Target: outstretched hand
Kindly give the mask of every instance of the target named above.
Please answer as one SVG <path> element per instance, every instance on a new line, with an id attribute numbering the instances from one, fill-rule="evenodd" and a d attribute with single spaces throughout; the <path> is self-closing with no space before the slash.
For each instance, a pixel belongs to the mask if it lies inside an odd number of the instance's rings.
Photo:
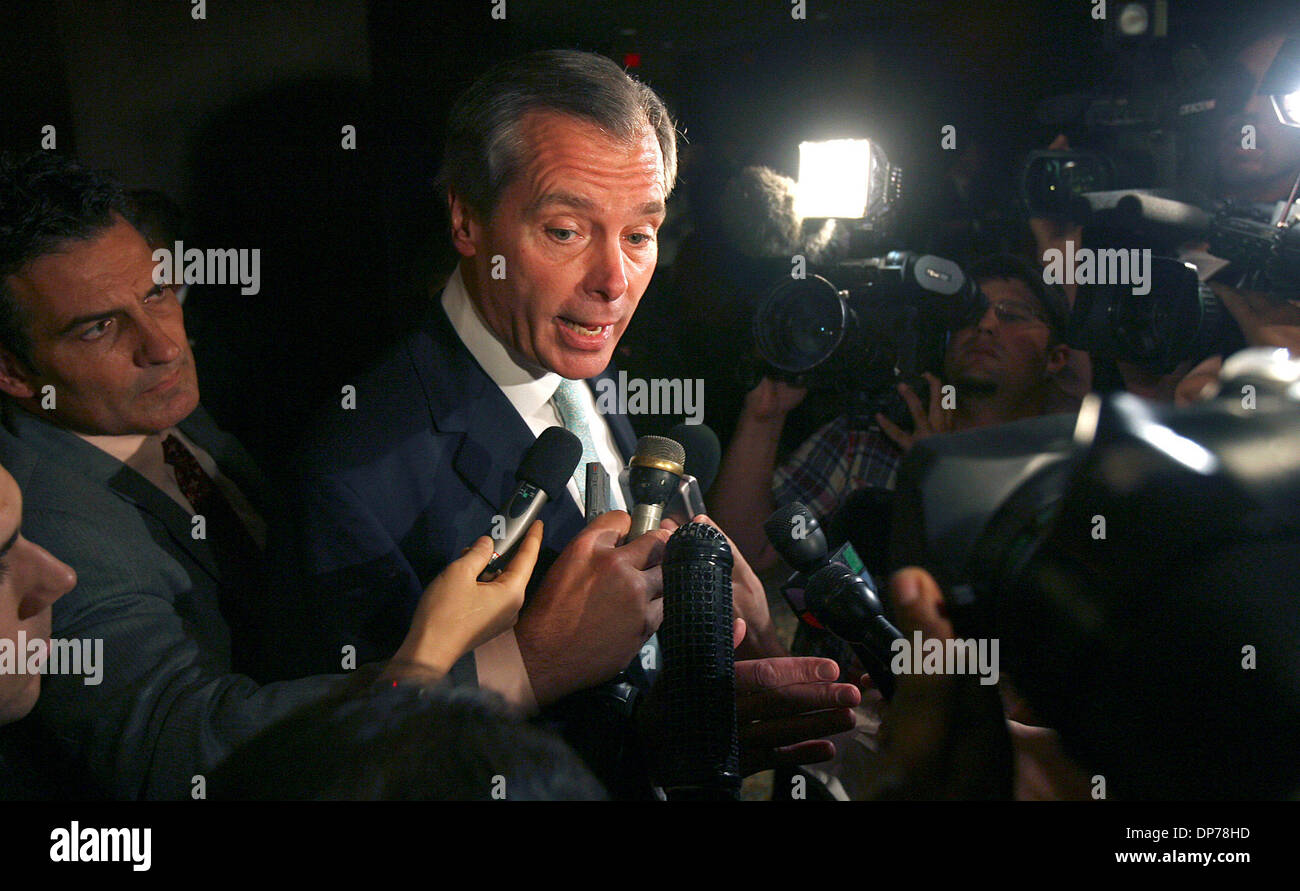
<path id="1" fill-rule="evenodd" d="M 899 383 L 898 389 L 907 406 L 912 417 L 914 426 L 911 432 L 905 431 L 883 414 L 877 413 L 876 419 L 883 432 L 905 453 L 918 441 L 934 435 L 950 432 L 954 429 L 955 418 L 954 411 L 943 408 L 940 380 L 928 371 L 924 375 L 928 383 L 930 396 L 928 406 L 923 406 L 915 391 L 905 383 Z"/>

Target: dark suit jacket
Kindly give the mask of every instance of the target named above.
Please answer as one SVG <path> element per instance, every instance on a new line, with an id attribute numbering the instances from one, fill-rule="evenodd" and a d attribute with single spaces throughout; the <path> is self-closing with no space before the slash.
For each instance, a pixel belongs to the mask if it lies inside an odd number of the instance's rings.
<path id="1" fill-rule="evenodd" d="M 438 298 L 421 326 L 355 382 L 356 409 L 338 407 L 327 412 L 301 457 L 295 509 L 300 537 L 299 559 L 306 572 L 311 599 L 307 609 L 322 629 L 316 660 L 336 659 L 341 645 L 356 645 L 362 661 L 388 657 L 400 644 L 425 585 L 490 526 L 492 519 L 516 486 L 515 471 L 535 435 L 457 336 Z M 553 558 L 586 524 L 582 513 L 568 494 L 544 507 L 544 554 Z M 635 449 L 635 434 L 625 416 L 606 416 L 624 459 Z M 452 672 L 458 682 L 473 683 L 476 675 L 471 653 Z M 533 577 L 539 580 L 546 556 Z"/>
<path id="2" fill-rule="evenodd" d="M 263 686 L 231 670 L 231 632 L 218 607 L 222 576 L 207 542 L 191 538 L 191 516 L 140 474 L 71 433 L 20 410 L 10 410 L 0 433 L 0 461 L 23 490 L 23 534 L 75 568 L 77 586 L 53 606 L 53 637 L 103 640 L 103 676 L 99 686 L 86 685 L 81 677 L 46 676 L 35 712 L 22 723 L 36 721 L 52 741 L 46 768 L 59 771 L 69 758 L 100 787 L 99 793 L 118 798 L 189 798 L 193 777 L 209 771 L 240 742 L 297 707 L 335 689 L 340 678 L 312 678 Z M 266 487 L 251 458 L 200 409 L 180 425 L 183 432 L 212 455 L 223 472 L 259 507 L 267 511 Z"/>

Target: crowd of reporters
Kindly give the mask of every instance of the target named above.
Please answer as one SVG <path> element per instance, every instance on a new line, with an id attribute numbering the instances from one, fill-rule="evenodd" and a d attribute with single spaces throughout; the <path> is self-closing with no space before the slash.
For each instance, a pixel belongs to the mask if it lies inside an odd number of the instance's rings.
<path id="1" fill-rule="evenodd" d="M 977 311 L 947 329 L 938 363 L 873 403 L 808 390 L 805 381 L 753 363 L 748 326 L 773 255 L 834 253 L 833 234 L 807 230 L 783 203 L 781 175 L 749 168 L 725 201 L 760 200 L 766 215 L 733 214 L 730 231 L 713 233 L 733 268 L 688 241 L 645 313 L 684 312 L 668 342 L 629 322 L 656 266 L 652 245 L 676 179 L 676 130 L 660 99 L 611 63 L 589 53 L 537 53 L 497 67 L 460 98 L 449 124 L 441 180 L 460 261 L 418 328 L 355 380 L 353 401 L 326 406 L 277 481 L 204 413 L 177 283 L 155 280 L 150 201 L 67 159 L 46 153 L 0 161 L 0 390 L 5 394 L 0 483 L 4 638 L 104 640 L 104 682 L 50 673 L 3 674 L 0 795 L 15 798 L 189 798 L 199 787 L 223 798 L 652 798 L 656 793 L 656 632 L 664 618 L 664 551 L 677 522 L 631 537 L 635 504 L 614 484 L 608 511 L 586 517 L 585 466 L 598 463 L 613 480 L 637 454 L 635 419 L 598 409 L 594 394 L 626 329 L 633 367 L 652 349 L 665 376 L 685 379 L 707 357 L 708 420 L 727 440 L 706 516 L 682 517 L 723 529 L 728 547 L 740 773 L 831 762 L 810 774 L 845 798 L 1096 797 L 1096 765 L 1082 764 L 1006 678 L 994 692 L 970 677 L 912 675 L 885 680 L 828 636 L 782 625 L 783 604 L 767 594 L 786 570 L 763 520 L 798 501 L 827 529 L 843 526 L 864 493 L 890 491 L 918 443 L 1078 410 L 1090 393 L 1110 388 L 1185 407 L 1208 395 L 1226 356 L 1204 355 L 1159 375 L 1066 343 L 1076 290 L 1044 283 L 1043 251 L 1083 234 L 1066 219 L 1026 219 L 1015 243 L 965 242 L 962 265 L 982 299 Z M 484 582 L 498 545 L 489 535 L 531 443 L 554 425 L 579 439 L 583 461 L 523 537 L 504 572 Z M 1224 197 L 1281 202 L 1300 173 L 1300 130 L 1271 123 L 1257 96 L 1241 113 L 1258 126 L 1261 156 L 1216 151 Z M 901 637 L 946 640 L 958 635 L 938 583 L 925 569 L 890 567 L 884 609 Z M 1300 301 L 1213 282 L 1246 345 L 1300 350 Z M 1278 31 L 1246 45 L 1238 59 L 1261 78 L 1288 35 Z M 1273 785 L 1242 779 L 1248 794 L 1294 795 L 1294 778 L 1281 773 Z M 1158 797 L 1202 796 L 1202 787 L 1130 787 Z M 712 321 L 707 349 L 694 341 L 699 315 Z M 733 368 L 758 369 L 739 387 Z M 1227 142 L 1246 117 L 1225 124 Z"/>

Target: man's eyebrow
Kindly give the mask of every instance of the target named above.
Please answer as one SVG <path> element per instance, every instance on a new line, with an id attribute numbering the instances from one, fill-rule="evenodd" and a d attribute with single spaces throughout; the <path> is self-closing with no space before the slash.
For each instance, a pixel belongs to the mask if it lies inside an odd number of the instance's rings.
<path id="1" fill-rule="evenodd" d="M 560 205 L 588 211 L 596 209 L 595 203 L 586 197 L 566 192 L 549 192 L 541 196 L 530 205 L 529 210 L 535 212 L 551 205 Z M 640 216 L 654 216 L 664 213 L 665 209 L 664 201 L 658 200 L 653 200 L 643 204 L 635 209 L 635 215 Z"/>
<path id="2" fill-rule="evenodd" d="M 0 545 L 0 559 L 7 555 L 7 554 L 17 541 L 21 531 L 21 523 L 15 530 L 8 540 L 2 545 Z"/>
<path id="3" fill-rule="evenodd" d="M 115 309 L 79 316 L 71 320 L 60 329 L 58 333 L 59 336 L 65 335 L 77 328 L 87 323 L 98 321 L 114 317 L 120 314 L 121 310 Z"/>
<path id="4" fill-rule="evenodd" d="M 119 309 L 111 309 L 95 313 L 87 314 L 73 318 L 58 331 L 58 336 L 66 335 L 75 329 L 87 323 L 99 321 L 119 315 L 123 311 Z M 167 287 L 171 287 L 171 284 L 155 284 L 144 294 L 145 298 L 161 293 Z"/>
<path id="5" fill-rule="evenodd" d="M 561 205 L 583 210 L 594 210 L 595 204 L 589 199 L 569 192 L 549 192 L 540 196 L 530 205 L 529 209 L 534 212 L 550 205 Z"/>

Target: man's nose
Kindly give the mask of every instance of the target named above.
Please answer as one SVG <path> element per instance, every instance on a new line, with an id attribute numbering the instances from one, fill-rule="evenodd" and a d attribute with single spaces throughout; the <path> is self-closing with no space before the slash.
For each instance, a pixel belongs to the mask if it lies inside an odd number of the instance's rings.
<path id="1" fill-rule="evenodd" d="M 48 608 L 56 601 L 75 587 L 77 578 L 74 570 L 35 543 L 20 537 L 13 547 L 10 556 L 12 578 L 20 596 L 19 619 L 24 620 Z"/>
<path id="2" fill-rule="evenodd" d="M 607 301 L 619 300 L 626 292 L 628 287 L 628 279 L 625 268 L 626 259 L 619 239 L 611 239 L 597 244 L 595 255 L 587 274 L 586 287 L 587 292 L 597 294 Z"/>
<path id="3" fill-rule="evenodd" d="M 181 355 L 181 346 L 169 336 L 158 321 L 146 315 L 139 321 L 140 339 L 138 354 L 139 364 L 166 364 L 174 361 Z"/>
<path id="4" fill-rule="evenodd" d="M 992 305 L 988 305 L 976 325 L 977 330 L 993 332 L 997 329 L 998 323 L 998 317 L 995 309 Z"/>

